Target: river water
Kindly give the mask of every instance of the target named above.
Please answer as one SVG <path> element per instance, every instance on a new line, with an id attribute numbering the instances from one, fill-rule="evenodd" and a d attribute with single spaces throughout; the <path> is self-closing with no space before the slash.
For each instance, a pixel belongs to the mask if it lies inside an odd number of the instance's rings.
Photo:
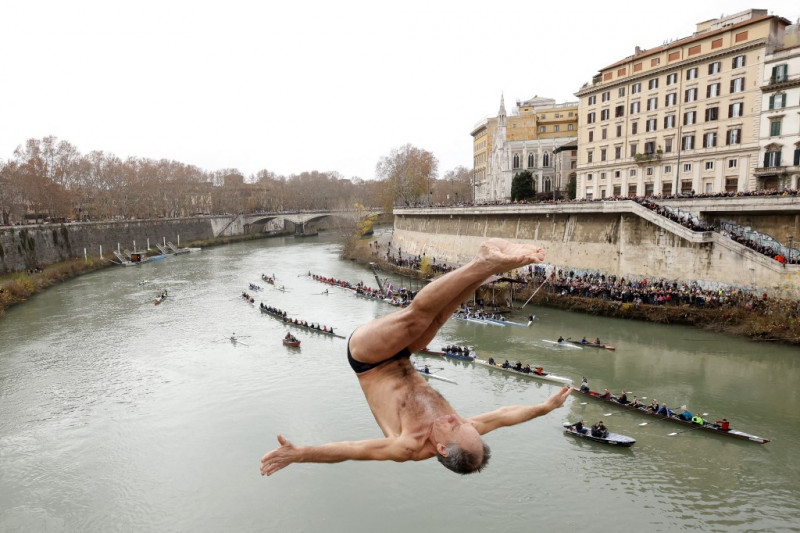
<path id="1" fill-rule="evenodd" d="M 764 445 L 699 432 L 572 396 L 563 408 L 547 416 L 487 435 L 494 456 L 483 474 L 459 477 L 432 460 L 419 463 L 344 463 L 333 465 L 293 465 L 269 478 L 259 476 L 259 457 L 275 446 L 279 431 L 299 445 L 381 437 L 345 356 L 345 341 L 296 330 L 300 349 L 283 347 L 284 325 L 257 310 L 262 300 L 307 320 L 335 326 L 345 336 L 360 324 L 394 310 L 384 303 L 363 300 L 343 290 L 326 287 L 304 275 L 310 272 L 375 285 L 371 272 L 338 256 L 338 247 L 331 236 L 305 239 L 272 239 L 218 247 L 133 268 L 106 269 L 57 286 L 8 311 L 0 321 L 0 531 L 446 531 L 566 531 L 589 528 L 635 531 L 800 531 L 800 469 L 797 456 L 800 433 L 800 361 L 797 348 L 750 342 L 686 328 L 615 320 L 529 307 L 511 317 L 522 321 L 529 312 L 538 315 L 532 328 L 495 327 L 450 320 L 433 343 L 473 344 L 480 356 L 534 363 L 578 382 L 585 374 L 593 389 L 630 390 L 634 394 L 731 421 L 733 427 L 773 440 Z M 539 403 L 558 388 L 468 363 L 425 359 L 458 384 L 431 381 L 464 417 L 509 404 Z M 582 418 L 589 423 L 602 419 L 611 430 L 638 439 L 631 449 L 617 449 L 563 435 L 561 421 Z M 618 350 L 560 349 L 542 341 L 560 336 L 600 338 Z M 250 282 L 262 285 L 254 307 L 240 297 Z M 275 275 L 285 293 L 260 281 L 261 274 Z M 159 306 L 151 300 L 164 287 L 172 296 Z"/>

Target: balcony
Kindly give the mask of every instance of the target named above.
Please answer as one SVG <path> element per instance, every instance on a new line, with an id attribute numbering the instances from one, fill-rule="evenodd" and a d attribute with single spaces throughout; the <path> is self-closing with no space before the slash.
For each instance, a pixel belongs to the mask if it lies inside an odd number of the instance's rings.
<path id="1" fill-rule="evenodd" d="M 656 152 L 652 153 L 636 153 L 634 156 L 635 161 L 640 164 L 646 164 L 659 161 L 661 160 L 662 152 L 661 150 L 657 150 Z"/>

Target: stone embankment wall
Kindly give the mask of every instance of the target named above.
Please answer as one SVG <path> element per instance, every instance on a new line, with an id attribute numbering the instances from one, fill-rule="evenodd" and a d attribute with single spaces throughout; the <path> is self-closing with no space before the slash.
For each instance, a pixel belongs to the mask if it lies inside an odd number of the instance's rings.
<path id="1" fill-rule="evenodd" d="M 702 282 L 706 286 L 719 284 L 763 291 L 775 296 L 798 298 L 800 294 L 800 273 L 797 265 L 783 265 L 773 260 L 714 232 L 692 232 L 631 202 L 613 204 L 604 212 L 596 206 L 572 208 L 567 212 L 563 209 L 518 209 L 513 207 L 495 208 L 472 208 L 444 210 L 396 210 L 392 246 L 395 253 L 398 245 L 404 254 L 425 255 L 439 262 L 463 264 L 473 257 L 482 241 L 492 236 L 538 244 L 546 250 L 546 263 L 566 271 L 596 272 L 636 279 L 658 279 Z"/>
<path id="2" fill-rule="evenodd" d="M 72 258 L 84 256 L 84 248 L 88 256 L 100 256 L 101 248 L 104 259 L 115 259 L 113 249 L 145 250 L 148 246 L 157 253 L 156 243 L 171 242 L 176 245 L 198 240 L 204 240 L 216 236 L 213 226 L 224 226 L 231 218 L 218 220 L 211 217 L 195 217 L 191 218 L 60 224 L 51 224 L 31 226 L 0 227 L 0 274 L 28 269 L 38 265 L 46 265 Z M 241 231 L 232 224 L 224 233 Z"/>

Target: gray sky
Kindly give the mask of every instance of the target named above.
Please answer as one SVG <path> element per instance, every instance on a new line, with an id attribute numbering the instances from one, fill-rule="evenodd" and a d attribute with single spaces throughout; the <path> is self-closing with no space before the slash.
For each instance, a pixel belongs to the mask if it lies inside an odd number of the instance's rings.
<path id="1" fill-rule="evenodd" d="M 538 95 L 555 98 L 559 102 L 575 100 L 574 93 L 601 68 L 632 54 L 636 45 L 647 48 L 690 35 L 698 22 L 750 8 L 765 8 L 794 22 L 800 17 L 800 3 L 782 0 L 760 5 L 741 0 L 644 3 L 613 0 L 603 2 L 459 1 L 268 1 L 141 0 L 136 2 L 39 0 L 0 3 L 2 66 L 0 70 L 0 159 L 8 159 L 24 140 L 54 135 L 75 145 L 83 154 L 98 149 L 124 158 L 131 156 L 172 159 L 208 170 L 236 167 L 247 176 L 263 169 L 286 175 L 309 170 L 338 171 L 346 177 L 373 178 L 377 160 L 406 143 L 431 151 L 439 160 L 440 175 L 459 165 L 471 168 L 471 129 L 478 120 L 496 113 L 503 92 L 509 113 L 515 101 Z"/>

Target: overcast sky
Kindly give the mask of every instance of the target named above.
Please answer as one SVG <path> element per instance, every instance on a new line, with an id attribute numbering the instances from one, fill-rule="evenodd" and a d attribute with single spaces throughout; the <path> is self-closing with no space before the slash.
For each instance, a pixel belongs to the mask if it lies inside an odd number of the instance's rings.
<path id="1" fill-rule="evenodd" d="M 131 156 L 175 160 L 209 170 L 236 168 L 247 176 L 263 169 L 286 175 L 314 170 L 339 172 L 345 177 L 373 178 L 377 160 L 406 143 L 431 151 L 439 159 L 439 175 L 459 165 L 471 168 L 471 128 L 482 118 L 496 114 L 502 92 L 510 113 L 515 102 L 537 95 L 555 98 L 559 102 L 576 100 L 573 94 L 601 68 L 632 54 L 636 45 L 647 48 L 690 35 L 698 22 L 754 7 L 769 10 L 794 22 L 800 17 L 800 4 L 795 0 L 774 0 L 768 5 L 739 0 L 679 0 L 645 3 L 616 0 L 583 2 L 405 0 L 401 2 L 363 1 L 158 1 L 7 0 L 0 3 L 0 160 L 11 159 L 14 149 L 28 139 L 51 135 L 74 144 L 82 154 L 98 149 L 124 158 Z"/>

